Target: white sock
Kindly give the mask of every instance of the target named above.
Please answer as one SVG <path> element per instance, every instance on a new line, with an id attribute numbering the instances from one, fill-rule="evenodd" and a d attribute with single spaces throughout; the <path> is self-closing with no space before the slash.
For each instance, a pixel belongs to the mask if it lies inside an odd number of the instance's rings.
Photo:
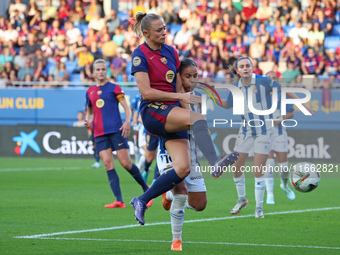
<path id="1" fill-rule="evenodd" d="M 288 162 L 284 162 L 282 163 L 278 163 L 280 169 L 280 173 L 281 183 L 283 187 L 287 187 L 289 177 L 290 173 L 289 171 Z"/>
<path id="2" fill-rule="evenodd" d="M 245 180 L 245 176 L 243 172 L 242 175 L 239 177 L 235 178 L 235 177 L 233 178 L 235 183 L 239 200 L 244 200 L 246 199 L 246 195 Z"/>
<path id="3" fill-rule="evenodd" d="M 197 211 L 196 208 L 192 207 L 188 202 L 188 200 L 185 205 L 185 208 L 191 209 L 192 210 Z"/>
<path id="4" fill-rule="evenodd" d="M 267 170 L 264 175 L 265 179 L 265 183 L 267 194 L 267 196 L 274 196 L 273 192 L 274 188 L 274 175 L 275 159 L 271 158 L 268 158 L 266 162 L 266 166 Z"/>
<path id="5" fill-rule="evenodd" d="M 173 201 L 173 194 L 171 190 L 170 190 L 166 192 L 166 199 L 169 201 Z"/>
<path id="6" fill-rule="evenodd" d="M 135 158 L 135 162 L 138 163 L 141 155 L 140 154 L 139 147 L 138 146 L 134 146 Z"/>
<path id="7" fill-rule="evenodd" d="M 141 172 L 141 169 L 144 169 L 145 159 L 144 155 L 141 155 L 137 164 L 136 165 L 140 170 Z"/>
<path id="8" fill-rule="evenodd" d="M 178 240 L 182 240 L 181 236 L 184 218 L 184 207 L 186 203 L 187 199 L 187 195 L 175 194 L 174 196 L 173 194 L 173 199 L 172 204 L 170 208 L 171 228 L 172 228 L 173 239 L 172 241 Z"/>
<path id="9" fill-rule="evenodd" d="M 255 194 L 256 208 L 263 208 L 263 201 L 265 190 L 265 181 L 263 177 L 263 176 L 259 178 L 255 177 Z"/>

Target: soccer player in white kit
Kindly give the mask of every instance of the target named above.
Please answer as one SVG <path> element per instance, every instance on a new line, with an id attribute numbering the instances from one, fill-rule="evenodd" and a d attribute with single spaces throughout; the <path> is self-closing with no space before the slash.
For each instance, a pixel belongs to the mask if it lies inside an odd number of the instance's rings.
<path id="1" fill-rule="evenodd" d="M 184 218 L 184 207 L 197 211 L 203 211 L 207 205 L 206 188 L 205 183 L 199 167 L 200 166 L 197 158 L 198 152 L 192 133 L 189 131 L 191 155 L 191 170 L 189 175 L 185 179 L 185 181 L 178 184 L 171 190 L 164 194 L 162 203 L 165 210 L 170 210 L 171 224 L 173 237 L 173 241 L 171 246 L 171 250 L 175 250 L 182 251 L 182 237 L 181 237 Z M 191 59 L 186 58 L 181 60 L 180 75 L 185 92 L 191 91 L 195 88 L 198 75 L 197 64 Z M 170 157 L 163 144 L 160 141 L 157 157 L 157 162 L 160 174 L 164 174 L 167 170 L 172 168 L 172 162 Z M 192 111 L 198 111 L 198 105 L 190 105 Z"/>
<path id="2" fill-rule="evenodd" d="M 294 114 L 294 108 L 292 104 L 288 104 L 286 108 L 286 115 L 282 116 L 281 113 L 281 101 L 279 96 L 278 104 L 277 108 L 273 114 L 275 127 L 274 128 L 272 149 L 268 157 L 266 164 L 265 181 L 267 197 L 266 200 L 266 204 L 275 204 L 274 195 L 274 169 L 275 165 L 274 152 L 277 157 L 281 182 L 280 186 L 290 200 L 295 200 L 295 193 L 288 187 L 289 173 L 288 160 L 287 156 L 288 152 L 288 137 L 286 129 L 281 123 L 282 120 L 287 120 L 293 118 Z M 266 74 L 266 76 L 277 82 L 277 76 L 275 72 L 271 71 Z"/>
<path id="3" fill-rule="evenodd" d="M 258 110 L 266 110 L 271 109 L 272 103 L 271 93 L 275 87 L 279 92 L 281 89 L 281 85 L 267 77 L 258 75 L 252 73 L 252 60 L 248 57 L 239 57 L 235 63 L 233 70 L 238 79 L 234 85 L 238 87 L 243 93 L 245 98 L 244 103 L 244 115 L 242 115 L 243 122 L 235 146 L 234 151 L 239 152 L 239 157 L 234 166 L 233 176 L 238 195 L 238 201 L 230 213 L 234 215 L 239 213 L 241 209 L 248 204 L 248 200 L 246 199 L 245 176 L 243 172 L 245 163 L 249 153 L 254 150 L 254 162 L 252 168 L 255 179 L 255 199 L 256 203 L 255 214 L 255 218 L 264 218 L 263 207 L 263 201 L 265 189 L 265 183 L 262 166 L 265 166 L 267 158 L 270 152 L 273 139 L 272 136 L 273 132 L 272 128 L 273 114 L 265 115 L 255 115 L 249 110 L 248 103 L 248 97 L 252 96 L 253 107 Z M 226 100 L 222 100 L 222 107 L 227 108 L 233 107 L 233 96 L 230 90 Z M 299 99 L 294 93 L 288 92 L 287 96 L 294 99 Z M 315 114 L 307 105 L 303 104 L 310 113 Z"/>

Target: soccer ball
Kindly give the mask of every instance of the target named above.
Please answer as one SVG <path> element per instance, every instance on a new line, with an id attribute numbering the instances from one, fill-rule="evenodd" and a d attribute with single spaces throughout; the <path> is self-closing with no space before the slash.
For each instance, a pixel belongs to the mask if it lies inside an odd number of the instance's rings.
<path id="1" fill-rule="evenodd" d="M 311 163 L 306 162 L 302 162 L 297 164 L 293 166 L 290 177 L 292 186 L 297 190 L 301 192 L 309 192 L 313 190 L 319 185 L 320 179 L 320 173 L 315 165 Z"/>

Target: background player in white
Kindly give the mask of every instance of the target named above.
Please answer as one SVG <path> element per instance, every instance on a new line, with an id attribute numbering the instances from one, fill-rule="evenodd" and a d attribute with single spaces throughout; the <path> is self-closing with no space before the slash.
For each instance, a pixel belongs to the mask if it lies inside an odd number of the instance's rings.
<path id="1" fill-rule="evenodd" d="M 294 108 L 292 104 L 287 105 L 286 110 L 287 114 L 284 116 L 281 115 L 281 101 L 279 95 L 277 110 L 273 113 L 274 121 L 274 131 L 273 138 L 272 149 L 270 153 L 266 162 L 265 182 L 267 195 L 266 202 L 268 204 L 275 204 L 274 195 L 274 168 L 275 166 L 274 151 L 277 157 L 281 182 L 280 186 L 290 200 L 295 200 L 295 193 L 288 187 L 289 171 L 287 155 L 288 153 L 288 137 L 286 129 L 281 123 L 281 121 L 293 118 L 294 114 Z M 275 72 L 271 71 L 266 74 L 266 76 L 277 82 L 277 76 Z"/>
<path id="2" fill-rule="evenodd" d="M 171 250 L 182 250 L 181 236 L 184 218 L 184 207 L 198 211 L 202 211 L 205 209 L 207 202 L 205 183 L 202 174 L 199 169 L 199 163 L 197 158 L 198 152 L 192 133 L 190 131 L 189 135 L 190 139 L 191 159 L 191 170 L 189 175 L 185 179 L 185 181 L 178 184 L 171 190 L 164 194 L 162 203 L 165 210 L 170 210 L 171 224 L 173 238 L 173 242 L 171 246 Z M 190 92 L 195 88 L 198 75 L 197 64 L 191 59 L 186 58 L 181 60 L 180 75 L 185 92 Z M 163 144 L 160 143 L 157 155 L 157 163 L 159 168 L 160 174 L 164 174 L 165 170 L 172 168 L 172 162 L 169 154 L 165 149 Z M 198 105 L 191 105 L 191 110 L 198 111 Z"/>
<path id="3" fill-rule="evenodd" d="M 237 78 L 235 85 L 243 92 L 245 98 L 244 103 L 245 114 L 241 117 L 245 121 L 245 125 L 241 127 L 234 150 L 240 153 L 237 161 L 234 165 L 236 169 L 234 172 L 234 180 L 239 198 L 236 204 L 230 213 L 234 215 L 239 213 L 241 209 L 249 203 L 246 198 L 245 181 L 245 176 L 242 169 L 244 166 L 249 153 L 254 149 L 254 159 L 253 168 L 255 180 L 255 199 L 256 203 L 255 214 L 255 218 L 264 218 L 263 207 L 263 200 L 265 189 L 265 181 L 263 177 L 263 172 L 262 168 L 265 164 L 269 153 L 271 149 L 272 137 L 272 133 L 271 120 L 273 120 L 273 115 L 255 115 L 249 110 L 248 103 L 248 96 L 252 96 L 254 108 L 258 110 L 266 110 L 270 109 L 272 104 L 271 99 L 271 93 L 276 86 L 280 92 L 281 85 L 267 77 L 253 74 L 252 71 L 252 60 L 248 57 L 239 57 L 232 69 Z M 222 107 L 227 108 L 233 107 L 233 96 L 230 90 L 227 99 L 222 101 Z M 299 99 L 294 93 L 288 92 L 287 96 L 294 99 Z M 303 104 L 310 113 L 315 114 L 309 107 Z M 249 125 L 250 120 L 251 126 Z"/>

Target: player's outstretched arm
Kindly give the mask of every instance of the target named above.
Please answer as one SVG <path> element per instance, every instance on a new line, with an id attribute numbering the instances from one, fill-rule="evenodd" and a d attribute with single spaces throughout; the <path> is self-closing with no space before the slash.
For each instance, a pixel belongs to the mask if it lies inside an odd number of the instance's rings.
<path id="1" fill-rule="evenodd" d="M 290 98 L 295 99 L 299 99 L 299 98 L 295 93 L 291 92 L 287 92 L 286 95 Z M 304 103 L 302 104 L 312 115 L 316 115 L 316 112 L 313 110 L 308 106 Z"/>

